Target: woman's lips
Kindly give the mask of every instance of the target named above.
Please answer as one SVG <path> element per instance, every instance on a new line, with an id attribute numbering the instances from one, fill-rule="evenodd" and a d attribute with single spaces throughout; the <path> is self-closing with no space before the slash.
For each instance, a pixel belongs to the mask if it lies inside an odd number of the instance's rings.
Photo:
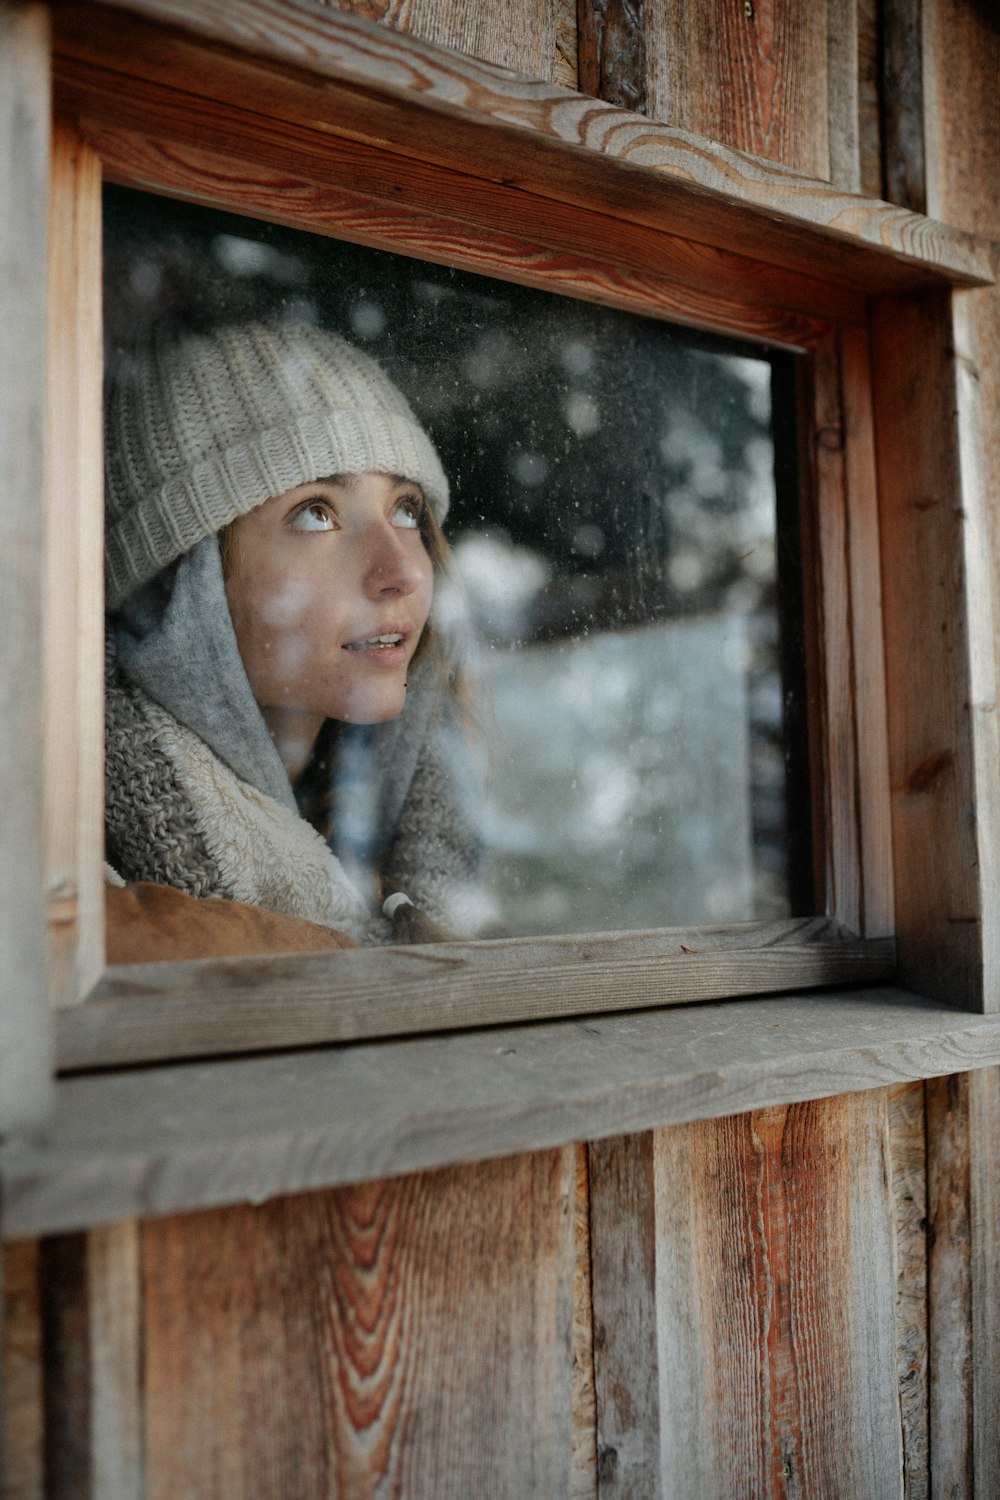
<path id="1" fill-rule="evenodd" d="M 342 649 L 361 655 L 385 666 L 395 665 L 406 661 L 408 656 L 407 640 L 411 633 L 410 626 L 384 626 L 372 635 L 346 643 Z"/>

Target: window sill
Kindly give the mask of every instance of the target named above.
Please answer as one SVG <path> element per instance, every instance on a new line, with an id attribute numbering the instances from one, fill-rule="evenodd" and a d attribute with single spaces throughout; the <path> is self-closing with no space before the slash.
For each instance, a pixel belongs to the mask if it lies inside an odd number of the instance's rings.
<path id="1" fill-rule="evenodd" d="M 16 1239 L 103 1223 L 239 1202 L 500 1156 L 1000 1064 L 1000 1017 L 959 1012 L 891 987 L 727 1002 L 244 1058 L 77 1076 L 57 1081 L 53 1122 L 45 1140 L 9 1142 L 1 1156 L 5 1238 Z"/>

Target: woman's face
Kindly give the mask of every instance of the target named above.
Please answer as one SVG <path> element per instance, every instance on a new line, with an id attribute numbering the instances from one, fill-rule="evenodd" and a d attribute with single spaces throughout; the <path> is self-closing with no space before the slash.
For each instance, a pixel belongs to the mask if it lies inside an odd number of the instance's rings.
<path id="1" fill-rule="evenodd" d="M 275 496 L 234 523 L 227 551 L 226 594 L 239 649 L 255 697 L 267 717 L 288 712 L 364 724 L 381 722 L 397 716 L 404 706 L 407 671 L 429 614 L 433 588 L 432 563 L 422 538 L 420 520 L 426 502 L 419 486 L 399 476 L 365 473 L 317 481 Z"/>

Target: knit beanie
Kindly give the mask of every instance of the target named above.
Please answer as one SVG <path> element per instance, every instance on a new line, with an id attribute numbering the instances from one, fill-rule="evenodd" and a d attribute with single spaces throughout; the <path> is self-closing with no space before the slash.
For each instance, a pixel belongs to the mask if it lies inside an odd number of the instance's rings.
<path id="1" fill-rule="evenodd" d="M 106 529 L 105 548 L 107 603 L 113 610 L 144 583 L 204 539 L 268 499 L 297 486 L 337 474 L 376 472 L 400 475 L 420 485 L 439 523 L 448 509 L 448 484 L 435 448 L 401 392 L 371 358 L 339 336 L 303 323 L 249 322 L 197 333 L 155 329 L 123 359 L 108 387 L 105 408 Z"/>

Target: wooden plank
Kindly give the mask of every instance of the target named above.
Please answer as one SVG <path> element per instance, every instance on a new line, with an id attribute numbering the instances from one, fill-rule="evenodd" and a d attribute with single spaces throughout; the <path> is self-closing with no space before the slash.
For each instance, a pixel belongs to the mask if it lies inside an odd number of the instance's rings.
<path id="1" fill-rule="evenodd" d="M 589 1162 L 587 1145 L 577 1142 L 575 1149 L 575 1163 L 573 1309 L 573 1351 L 571 1397 L 572 1423 L 570 1500 L 597 1500 L 597 1424 L 594 1373 L 594 1344 L 591 1259 Z"/>
<path id="2" fill-rule="evenodd" d="M 283 955 L 111 968 L 87 1002 L 59 1014 L 56 1047 L 62 1070 L 259 1050 L 464 1027 L 477 1027 L 619 1009 L 683 1004 L 691 1001 L 880 980 L 894 973 L 894 947 L 891 939 L 856 940 L 825 919 L 794 919 L 727 927 L 435 944 L 322 955 Z"/>
<path id="3" fill-rule="evenodd" d="M 920 213 L 927 212 L 927 193 L 924 132 L 922 13 L 926 8 L 920 0 L 889 0 L 881 6 L 882 109 L 882 150 L 885 174 L 885 195 L 888 201 Z M 984 125 L 988 116 L 982 116 L 980 123 Z"/>
<path id="4" fill-rule="evenodd" d="M 800 277 L 636 225 L 623 239 L 620 221 L 598 212 L 568 215 L 565 207 L 502 183 L 486 183 L 470 174 L 438 171 L 396 153 L 289 125 L 275 126 L 252 114 L 147 83 L 125 84 L 120 75 L 62 60 L 56 72 L 56 91 L 61 110 L 74 116 L 102 158 L 108 177 L 129 185 L 158 188 L 195 201 L 224 204 L 237 211 L 587 298 L 795 346 L 810 345 L 822 332 L 816 320 L 866 321 L 866 310 L 861 296 L 810 277 Z M 108 119 L 108 96 L 114 97 L 113 118 Z"/>
<path id="5" fill-rule="evenodd" d="M 90 1437 L 94 1497 L 113 1496 L 115 1500 L 146 1500 L 143 1455 L 142 1345 L 143 1340 L 138 1225 L 129 1220 L 94 1229 L 87 1235 L 86 1270 L 91 1430 Z"/>
<path id="6" fill-rule="evenodd" d="M 45 286 L 39 272 L 46 255 L 46 193 L 49 140 L 48 18 L 46 6 L 5 1 L 0 6 L 0 181 L 4 182 L 5 210 L 0 220 L 0 449 L 0 595 L 3 599 L 5 628 L 0 633 L 0 949 L 4 956 L 4 1002 L 0 1010 L 0 1133 L 41 1123 L 50 1104 L 51 1031 L 45 989 L 45 931 L 42 899 L 41 780 L 42 704 L 40 692 L 42 511 L 38 500 L 44 488 L 44 378 Z"/>
<path id="7" fill-rule="evenodd" d="M 462 0 L 319 0 L 342 11 L 380 22 L 392 29 L 535 78 L 552 78 L 556 49 L 557 0 L 505 0 L 504 5 L 469 4 Z"/>
<path id="8" fill-rule="evenodd" d="M 99 64 L 128 57 L 128 72 L 155 82 L 183 81 L 189 93 L 373 143 L 578 207 L 600 202 L 603 212 L 808 273 L 831 276 L 872 290 L 926 283 L 939 275 L 966 283 L 991 279 L 990 254 L 970 237 L 899 209 L 856 197 L 776 163 L 766 162 L 545 83 L 515 77 L 353 17 L 286 0 L 233 0 L 224 7 L 205 7 L 192 0 L 64 0 L 55 13 L 60 53 Z"/>
<path id="9" fill-rule="evenodd" d="M 197 1494 L 199 1499 L 284 1500 L 288 1496 L 400 1494 L 411 1500 L 464 1500 L 473 1495 L 565 1497 L 569 1488 L 573 1154 L 569 1149 L 404 1179 L 149 1223 L 143 1227 L 149 1500 Z"/>
<path id="10" fill-rule="evenodd" d="M 882 0 L 856 0 L 858 47 L 858 91 L 860 172 L 859 191 L 869 197 L 885 198 L 882 158 L 881 115 L 881 74 L 880 13 Z"/>
<path id="11" fill-rule="evenodd" d="M 853 714 L 857 738 L 854 746 L 860 871 L 858 930 L 871 938 L 895 932 L 895 917 L 886 690 L 881 587 L 882 552 L 879 531 L 879 517 L 870 343 L 866 331 L 843 327 L 840 336 L 841 386 L 843 405 L 848 587 L 850 600 L 849 636 L 851 655 Z"/>
<path id="12" fill-rule="evenodd" d="M 1000 133 L 987 125 L 996 118 L 997 79 L 1000 74 L 1000 33 L 992 7 L 938 3 L 923 7 L 924 133 L 928 212 L 960 226 L 1000 239 Z M 1000 1158 L 1000 1079 L 994 1069 L 967 1079 L 968 1124 L 970 1267 L 972 1310 L 972 1463 L 975 1494 L 994 1495 L 997 1489 L 996 1437 L 1000 1424 L 1000 1293 L 995 1282 L 1000 1251 L 1000 1188 L 996 1166 Z M 981 410 L 981 462 L 988 529 L 984 538 L 991 571 L 988 587 L 993 601 L 1000 597 L 1000 390 L 1000 297 L 995 289 L 966 299 L 965 317 L 974 324 L 979 349 L 965 373 L 976 382 Z M 996 929 L 998 891 L 994 880 L 986 889 L 986 928 Z M 955 1415 L 958 1432 L 966 1438 L 966 1414 L 960 1407 Z M 956 80 L 961 79 L 961 107 L 956 107 Z"/>
<path id="13" fill-rule="evenodd" d="M 580 92 L 638 114 L 649 114 L 644 0 L 579 0 L 578 67 Z"/>
<path id="14" fill-rule="evenodd" d="M 883 577 L 897 928 L 903 982 L 959 1005 L 993 1007 L 1000 999 L 996 976 L 998 925 L 992 915 L 983 924 L 982 892 L 997 890 L 997 798 L 993 783 L 997 759 L 992 607 L 987 579 L 989 530 L 984 487 L 976 459 L 977 403 L 962 308 L 933 296 L 877 306 L 873 320 L 877 442 L 884 555 L 892 560 Z"/>
<path id="15" fill-rule="evenodd" d="M 90 1335 L 86 1289 L 86 1234 L 78 1233 L 47 1238 L 41 1245 L 40 1266 L 44 1384 L 44 1471 L 46 1500 L 90 1500 L 94 1494 L 91 1444 Z"/>
<path id="16" fill-rule="evenodd" d="M 829 176 L 827 45 L 827 5 L 801 5 L 795 0 L 754 0 L 753 4 L 734 5 L 722 0 L 676 0 L 669 6 L 652 6 L 655 91 L 649 113 L 687 131 L 820 179 Z"/>
<path id="17" fill-rule="evenodd" d="M 859 31 L 859 14 L 865 0 L 827 0 L 827 69 L 829 168 L 828 175 L 834 185 L 851 192 L 868 191 L 862 184 Z M 877 191 L 870 196 L 882 196 Z"/>
<path id="18" fill-rule="evenodd" d="M 1000 1267 L 997 1250 L 1000 1239 L 1000 1070 L 988 1069 L 968 1077 L 970 1157 L 970 1248 L 972 1303 L 973 1389 L 973 1475 L 975 1495 L 990 1496 L 997 1492 L 997 1435 L 1000 1430 Z"/>
<path id="19" fill-rule="evenodd" d="M 48 388 L 45 532 L 44 714 L 45 718 L 45 872 L 50 938 L 48 985 L 52 1004 L 75 1005 L 92 988 L 104 966 L 103 859 L 103 758 L 104 724 L 102 345 L 101 300 L 101 167 L 99 159 L 66 125 L 54 128 L 50 192 L 48 287 Z"/>
<path id="20" fill-rule="evenodd" d="M 846 926 L 873 936 L 894 930 L 892 856 L 882 631 L 879 532 L 870 368 L 867 333 L 852 328 L 832 332 L 817 345 L 810 363 L 811 387 L 804 419 L 807 424 L 804 454 L 809 501 L 804 519 L 805 555 L 813 567 L 806 591 L 818 641 L 812 654 L 820 723 L 814 727 L 814 797 L 820 798 L 826 904 Z"/>
<path id="21" fill-rule="evenodd" d="M 894 1279 L 891 1209 L 883 1164 L 884 1094 L 875 1091 L 657 1132 L 655 1150 L 656 1225 L 662 1472 L 674 1492 L 696 1500 L 763 1495 L 842 1495 L 874 1500 L 901 1493 L 901 1441 L 895 1377 L 896 1338 L 893 1298 L 884 1294 Z"/>
<path id="22" fill-rule="evenodd" d="M 54 1122 L 45 1143 L 9 1142 L 0 1156 L 8 1238 L 291 1192 L 520 1152 L 1000 1063 L 1000 1018 L 958 1014 L 950 1008 L 890 989 L 721 1003 L 211 1063 L 157 1067 L 64 1079 L 57 1086 Z"/>
<path id="23" fill-rule="evenodd" d="M 927 1181 L 929 1233 L 928 1310 L 930 1365 L 929 1429 L 932 1460 L 932 1495 L 938 1500 L 951 1495 L 973 1494 L 973 1371 L 970 1242 L 968 1075 L 957 1075 L 933 1079 L 927 1086 Z"/>
<path id="24" fill-rule="evenodd" d="M 893 1215 L 896 1273 L 897 1375 L 903 1447 L 903 1500 L 926 1500 L 930 1493 L 928 1411 L 928 1364 L 927 1271 L 928 1237 L 924 1085 L 912 1082 L 887 1090 L 886 1157 Z"/>
<path id="25" fill-rule="evenodd" d="M 3 1364 L 2 1368 L 3 1422 L 0 1438 L 0 1492 L 5 1500 L 44 1500 L 42 1338 L 37 1241 L 24 1241 L 4 1247 L 2 1270 L 3 1292 Z"/>
<path id="26" fill-rule="evenodd" d="M 813 387 L 808 438 L 812 469 L 813 516 L 809 528 L 816 542 L 811 562 L 816 572 L 819 646 L 818 655 L 822 676 L 822 760 L 816 772 L 824 805 L 825 907 L 856 931 L 862 926 L 863 876 L 858 815 L 858 733 L 851 592 L 847 477 L 845 467 L 845 426 L 842 408 L 839 337 L 834 330 L 815 351 L 811 366 Z"/>
<path id="27" fill-rule="evenodd" d="M 579 87 L 577 0 L 554 0 L 556 15 L 556 55 L 551 77 L 557 86 L 576 92 Z"/>
<path id="28" fill-rule="evenodd" d="M 589 1145 L 595 1390 L 597 1415 L 597 1471 L 599 1500 L 660 1500 L 665 1493 L 661 1477 L 656 1265 L 658 1246 L 655 1224 L 653 1135 L 645 1133 L 598 1141 Z"/>

